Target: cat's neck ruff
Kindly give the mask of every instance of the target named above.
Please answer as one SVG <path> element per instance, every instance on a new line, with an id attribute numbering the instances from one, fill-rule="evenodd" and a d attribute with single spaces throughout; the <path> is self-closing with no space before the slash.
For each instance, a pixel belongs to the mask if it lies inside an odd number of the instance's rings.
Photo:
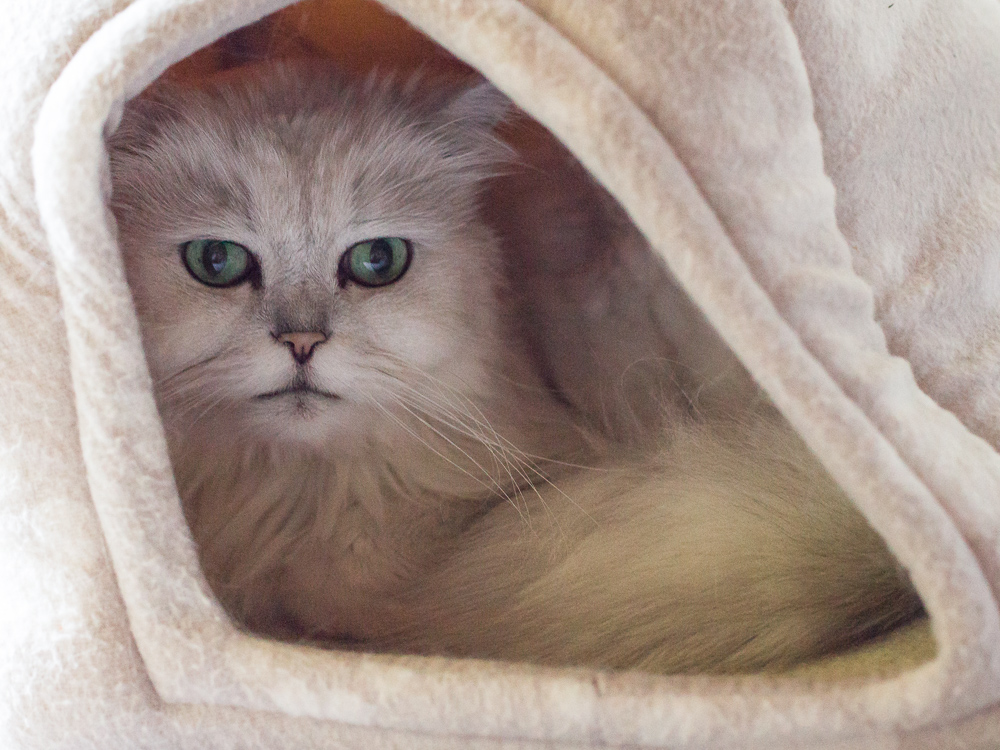
<path id="1" fill-rule="evenodd" d="M 525 386 L 506 376 L 490 386 L 488 396 L 464 396 L 465 409 L 433 416 L 405 410 L 374 410 L 368 434 L 354 442 L 320 446 L 260 439 L 214 430 L 211 421 L 169 439 L 178 487 L 208 575 L 226 607 L 253 628 L 277 635 L 301 631 L 300 623 L 314 619 L 311 608 L 320 607 L 329 629 L 312 637 L 371 634 L 396 616 L 389 610 L 401 588 L 465 527 L 500 501 L 518 504 L 535 483 L 557 473 L 564 460 L 581 460 L 588 450 L 585 432 L 567 429 L 568 411 L 536 384 Z M 295 578 L 301 570 L 314 571 L 305 581 Z M 237 550 L 253 548 L 255 555 L 240 554 Z"/>

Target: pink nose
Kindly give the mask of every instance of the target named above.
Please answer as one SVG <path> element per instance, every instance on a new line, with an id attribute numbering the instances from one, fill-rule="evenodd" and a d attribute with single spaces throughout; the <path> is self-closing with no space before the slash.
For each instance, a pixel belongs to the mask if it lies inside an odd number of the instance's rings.
<path id="1" fill-rule="evenodd" d="M 327 337 L 325 333 L 310 331 L 312 332 L 296 332 L 284 333 L 276 336 L 277 341 L 288 346 L 294 359 L 300 364 L 304 364 L 311 356 L 314 350 L 317 345 L 326 341 Z"/>

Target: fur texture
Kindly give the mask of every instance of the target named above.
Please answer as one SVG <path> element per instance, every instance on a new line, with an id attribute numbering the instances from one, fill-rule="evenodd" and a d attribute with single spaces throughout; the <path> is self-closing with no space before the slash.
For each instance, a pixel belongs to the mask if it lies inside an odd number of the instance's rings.
<path id="1" fill-rule="evenodd" d="M 921 605 L 889 552 L 794 436 L 765 405 L 734 417 L 732 407 L 752 386 L 667 276 L 617 206 L 554 148 L 555 162 L 495 179 L 511 156 L 493 132 L 509 105 L 486 84 L 463 90 L 378 78 L 351 85 L 324 67 L 282 65 L 220 79 L 199 89 L 160 88 L 130 105 L 110 143 L 114 214 L 184 505 L 209 581 L 232 616 L 253 630 L 281 637 L 361 642 L 368 647 L 671 671 L 738 670 L 785 664 L 856 642 L 913 616 Z M 202 285 L 185 270 L 178 248 L 196 238 L 237 241 L 258 258 L 260 277 L 227 289 Z M 413 263 L 399 282 L 373 290 L 343 279 L 340 259 L 353 244 L 377 237 L 405 237 L 413 244 Z M 303 330 L 326 338 L 300 363 L 279 338 Z"/>

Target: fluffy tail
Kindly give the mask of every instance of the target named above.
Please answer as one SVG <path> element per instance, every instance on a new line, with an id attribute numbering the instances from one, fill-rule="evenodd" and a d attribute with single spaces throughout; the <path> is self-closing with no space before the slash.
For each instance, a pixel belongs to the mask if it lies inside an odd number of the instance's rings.
<path id="1" fill-rule="evenodd" d="M 665 448 L 626 469 L 588 471 L 525 498 L 522 506 L 500 505 L 471 528 L 449 559 L 426 581 L 409 606 L 413 620 L 394 624 L 385 635 L 386 646 L 423 652 L 667 672 L 733 672 L 779 667 L 854 645 L 914 618 L 923 608 L 905 573 L 880 539 L 796 436 L 776 419 L 762 418 L 750 423 L 681 427 Z"/>

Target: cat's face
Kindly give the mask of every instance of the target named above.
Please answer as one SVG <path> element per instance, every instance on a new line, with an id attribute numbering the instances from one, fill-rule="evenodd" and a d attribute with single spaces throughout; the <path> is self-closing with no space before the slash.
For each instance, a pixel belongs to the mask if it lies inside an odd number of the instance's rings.
<path id="1" fill-rule="evenodd" d="M 270 68 L 257 72 L 252 84 L 232 83 L 207 91 L 166 90 L 130 105 L 116 134 L 109 139 L 114 216 L 160 406 L 168 428 L 203 429 L 223 438 L 238 436 L 328 444 L 339 437 L 364 438 L 364 432 L 421 406 L 420 400 L 476 390 L 499 343 L 496 303 L 499 280 L 496 242 L 477 218 L 476 191 L 499 154 L 490 128 L 503 113 L 503 99 L 483 86 L 432 103 L 383 82 L 347 87 L 326 70 L 311 68 Z"/>

